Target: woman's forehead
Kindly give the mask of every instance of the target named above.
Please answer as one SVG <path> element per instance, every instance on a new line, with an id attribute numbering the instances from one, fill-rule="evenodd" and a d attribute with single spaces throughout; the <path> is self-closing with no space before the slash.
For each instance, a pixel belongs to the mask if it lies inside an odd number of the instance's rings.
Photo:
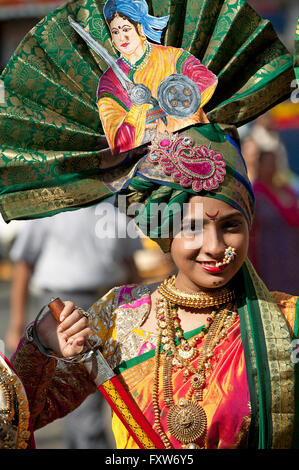
<path id="1" fill-rule="evenodd" d="M 195 219 L 208 217 L 210 218 L 221 217 L 230 215 L 232 216 L 239 215 L 243 215 L 238 210 L 229 204 L 221 200 L 215 198 L 200 196 L 194 196 L 190 198 L 185 215 L 188 217 L 196 218 Z"/>
<path id="2" fill-rule="evenodd" d="M 110 30 L 113 28 L 121 28 L 127 25 L 127 26 L 131 26 L 132 25 L 128 19 L 125 19 L 119 16 L 117 16 L 111 21 L 110 26 Z"/>

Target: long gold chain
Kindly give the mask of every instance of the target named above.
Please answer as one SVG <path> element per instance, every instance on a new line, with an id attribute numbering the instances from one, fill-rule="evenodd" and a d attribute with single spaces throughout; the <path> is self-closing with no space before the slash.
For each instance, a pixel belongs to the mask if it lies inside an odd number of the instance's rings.
<path id="1" fill-rule="evenodd" d="M 163 443 L 167 449 L 172 449 L 172 446 L 170 442 L 161 425 L 160 418 L 159 394 L 159 381 L 160 359 L 160 351 L 162 336 L 161 329 L 158 334 L 157 344 L 155 354 L 155 367 L 154 374 L 155 380 L 154 378 L 153 393 L 153 404 L 155 419 L 155 425 L 158 432 L 161 438 Z"/>
<path id="2" fill-rule="evenodd" d="M 165 406 L 170 409 L 166 419 L 170 433 L 178 440 L 182 442 L 184 448 L 198 448 L 194 441 L 198 439 L 202 440 L 206 432 L 207 419 L 203 408 L 195 402 L 202 400 L 206 379 L 206 372 L 210 367 L 210 362 L 214 357 L 213 349 L 226 334 L 226 330 L 233 324 L 237 314 L 228 308 L 223 308 L 217 312 L 213 311 L 210 315 L 206 325 L 202 330 L 201 334 L 189 343 L 183 336 L 183 332 L 178 322 L 177 307 L 163 296 L 158 300 L 156 312 L 159 329 L 158 340 L 155 357 L 155 363 L 153 397 L 153 403 L 155 418 L 155 426 L 166 448 L 171 449 L 172 445 L 162 427 L 160 419 L 159 392 L 160 348 L 164 356 L 163 379 L 164 398 Z M 176 405 L 173 400 L 172 377 L 172 369 L 185 367 L 184 377 L 191 382 L 186 398 L 181 398 Z M 201 339 L 206 334 L 205 342 L 202 348 L 196 368 L 190 365 L 190 361 L 198 354 L 197 348 L 194 348 L 195 343 Z M 177 349 L 175 339 L 180 343 Z"/>

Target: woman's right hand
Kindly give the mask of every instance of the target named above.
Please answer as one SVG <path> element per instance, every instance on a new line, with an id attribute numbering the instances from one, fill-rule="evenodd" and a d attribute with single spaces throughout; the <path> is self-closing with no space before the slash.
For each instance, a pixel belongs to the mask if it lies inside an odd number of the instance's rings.
<path id="1" fill-rule="evenodd" d="M 49 311 L 39 322 L 37 328 L 38 335 L 41 342 L 46 348 L 50 349 L 61 357 L 69 358 L 81 353 L 84 348 L 84 343 L 89 339 L 93 332 L 89 326 L 88 319 L 82 315 L 82 310 L 76 307 L 74 303 L 70 301 L 64 301 L 65 306 L 60 315 L 60 323 L 58 323 Z"/>

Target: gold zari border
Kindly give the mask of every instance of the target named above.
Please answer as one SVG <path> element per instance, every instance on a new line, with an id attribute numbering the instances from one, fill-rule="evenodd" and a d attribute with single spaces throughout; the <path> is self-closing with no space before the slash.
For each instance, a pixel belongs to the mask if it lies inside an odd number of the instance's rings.
<path id="1" fill-rule="evenodd" d="M 152 441 L 148 437 L 143 430 L 138 424 L 132 415 L 129 409 L 125 403 L 119 395 L 112 382 L 109 380 L 102 385 L 108 395 L 113 402 L 114 406 L 118 409 L 125 420 L 144 447 L 146 449 L 156 449 L 156 448 Z"/>

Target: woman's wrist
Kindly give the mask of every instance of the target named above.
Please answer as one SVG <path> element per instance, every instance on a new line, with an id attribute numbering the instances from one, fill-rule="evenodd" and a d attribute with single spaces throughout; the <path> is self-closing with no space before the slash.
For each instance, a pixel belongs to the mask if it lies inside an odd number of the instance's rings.
<path id="1" fill-rule="evenodd" d="M 82 309 L 78 308 L 71 302 L 67 301 L 60 317 L 62 320 L 59 326 L 56 320 L 49 311 L 43 317 L 44 306 L 33 323 L 27 328 L 26 333 L 27 339 L 35 344 L 41 353 L 47 356 L 67 362 L 72 363 L 79 363 L 89 359 L 94 353 L 94 348 L 86 342 L 92 334 L 92 330 L 88 327 L 88 315 L 83 313 Z"/>
<path id="2" fill-rule="evenodd" d="M 49 356 L 53 357 L 55 353 L 43 343 L 40 339 L 35 323 L 34 322 L 30 324 L 26 327 L 25 334 L 25 338 L 30 342 L 34 344 L 40 352 L 41 353 L 45 356 Z"/>
<path id="3" fill-rule="evenodd" d="M 51 345 L 49 343 L 47 331 L 48 330 L 47 325 L 47 321 L 46 323 L 43 317 L 42 319 L 37 322 L 36 322 L 35 326 L 36 332 L 38 336 L 39 341 L 42 343 L 45 348 L 50 350 L 51 349 Z"/>

